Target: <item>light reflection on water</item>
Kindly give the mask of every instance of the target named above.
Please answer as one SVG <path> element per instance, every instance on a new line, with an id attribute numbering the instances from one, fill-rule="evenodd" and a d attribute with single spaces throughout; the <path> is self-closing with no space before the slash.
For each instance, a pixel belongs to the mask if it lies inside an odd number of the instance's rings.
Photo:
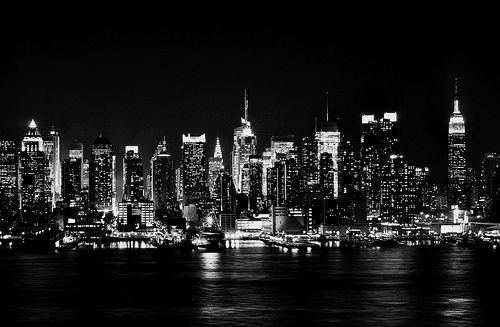
<path id="1" fill-rule="evenodd" d="M 498 251 L 463 249 L 455 246 L 429 247 L 416 246 L 387 249 L 332 248 L 298 252 L 276 247 L 251 247 L 241 240 L 237 246 L 218 252 L 162 252 L 155 249 L 138 249 L 146 244 L 133 244 L 133 249 L 124 249 L 123 244 L 92 251 L 70 251 L 56 255 L 29 254 L 17 252 L 3 252 L 0 256 L 0 288 L 4 297 L 11 300 L 3 306 L 5 320 L 20 324 L 42 325 L 65 324 L 77 325 L 137 323 L 142 326 L 163 325 L 178 321 L 185 325 L 262 325 L 266 326 L 285 325 L 402 325 L 481 325 L 497 315 L 498 305 L 495 298 L 500 292 L 500 260 Z"/>

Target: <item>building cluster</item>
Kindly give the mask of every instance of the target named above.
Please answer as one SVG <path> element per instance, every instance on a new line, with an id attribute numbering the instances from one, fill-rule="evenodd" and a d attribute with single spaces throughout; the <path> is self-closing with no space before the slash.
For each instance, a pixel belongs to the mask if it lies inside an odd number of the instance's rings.
<path id="1" fill-rule="evenodd" d="M 419 167 L 406 160 L 399 141 L 399 123 L 397 112 L 386 112 L 380 116 L 365 114 L 360 117 L 361 133 L 359 139 L 350 140 L 344 136 L 338 119 L 331 119 L 327 99 L 325 119 L 315 123 L 314 133 L 299 139 L 293 135 L 273 136 L 266 150 L 258 154 L 257 141 L 249 117 L 249 101 L 245 90 L 244 103 L 244 117 L 234 130 L 231 157 L 224 160 L 219 138 L 212 156 L 207 156 L 206 135 L 182 135 L 182 159 L 177 163 L 168 151 L 166 139 L 161 140 L 146 166 L 137 146 L 126 146 L 123 153 L 123 196 L 119 200 L 116 195 L 116 154 L 113 145 L 106 137 L 99 135 L 91 147 L 91 157 L 85 158 L 82 144 L 77 139 L 70 145 L 68 154 L 61 157 L 58 133 L 53 129 L 46 135 L 42 135 L 33 119 L 21 141 L 11 137 L 0 137 L 0 222 L 37 225 L 60 219 L 67 229 L 99 229 L 111 224 L 122 230 L 132 231 L 153 227 L 155 219 L 171 226 L 218 224 L 224 231 L 312 232 L 324 231 L 332 226 L 349 226 L 410 225 L 420 222 L 443 222 L 496 221 L 500 216 L 500 154 L 485 154 L 480 175 L 467 165 L 464 119 L 460 111 L 458 97 L 455 91 L 454 109 L 449 122 L 448 139 L 448 179 L 442 182 L 431 181 L 428 167 Z"/>

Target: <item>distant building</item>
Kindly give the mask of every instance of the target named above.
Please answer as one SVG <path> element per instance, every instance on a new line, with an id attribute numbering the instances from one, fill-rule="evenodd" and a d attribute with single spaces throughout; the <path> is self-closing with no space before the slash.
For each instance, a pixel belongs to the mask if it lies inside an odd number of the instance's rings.
<path id="1" fill-rule="evenodd" d="M 89 169 L 89 196 L 92 207 L 99 211 L 107 212 L 111 211 L 115 212 L 117 208 L 116 195 L 116 157 L 111 142 L 105 137 L 99 134 L 99 136 L 92 145 L 92 156 Z"/>
<path id="2" fill-rule="evenodd" d="M 184 204 L 195 204 L 202 199 L 208 197 L 208 189 L 206 184 L 207 178 L 206 143 L 205 134 L 198 136 L 192 136 L 189 134 L 182 136 L 182 168 L 183 190 L 183 198 Z"/>
<path id="3" fill-rule="evenodd" d="M 220 171 L 224 169 L 224 164 L 222 156 L 222 152 L 219 138 L 217 136 L 215 149 L 213 157 L 209 157 L 208 166 L 208 183 L 210 198 L 215 198 L 216 194 L 215 190 L 216 188 L 216 180 L 219 175 Z"/>
<path id="4" fill-rule="evenodd" d="M 59 134 L 54 130 L 53 126 L 49 134 L 50 135 L 43 136 L 44 150 L 46 154 L 47 158 L 49 162 L 49 174 L 50 182 L 47 186 L 50 184 L 50 190 L 48 190 L 51 194 L 51 207 L 55 208 L 56 201 L 58 201 L 61 195 L 61 170 L 60 147 Z"/>
<path id="5" fill-rule="evenodd" d="M 21 218 L 24 223 L 33 224 L 47 223 L 47 214 L 50 210 L 52 205 L 51 182 L 52 180 L 50 174 L 49 161 L 45 151 L 43 139 L 34 120 L 32 120 L 29 125 L 27 132 L 23 139 L 21 146 L 19 172 L 20 200 Z"/>
<path id="6" fill-rule="evenodd" d="M 173 159 L 167 150 L 165 137 L 163 140 L 157 147 L 151 159 L 151 170 L 150 174 L 151 178 L 150 191 L 150 197 L 154 203 L 156 209 L 161 208 L 166 208 L 168 205 L 176 200 L 176 192 L 175 188 L 176 182 L 176 178 Z"/>
<path id="7" fill-rule="evenodd" d="M 454 111 L 449 121 L 448 138 L 448 173 L 449 195 L 449 205 L 457 204 L 460 209 L 464 209 L 467 201 L 467 196 L 465 190 L 465 184 L 467 171 L 466 152 L 465 129 L 465 124 L 464 119 L 460 111 L 457 90 L 457 82 L 455 79 L 455 88 Z"/>
<path id="8" fill-rule="evenodd" d="M 144 181 L 143 160 L 139 155 L 139 151 L 138 146 L 125 146 L 125 153 L 123 161 L 123 200 L 128 201 L 138 201 L 144 199 Z"/>
<path id="9" fill-rule="evenodd" d="M 12 137 L 1 137 L 0 140 L 0 222 L 7 221 L 13 221 L 17 216 L 19 209 L 18 186 L 19 151 L 20 149 L 18 140 Z"/>

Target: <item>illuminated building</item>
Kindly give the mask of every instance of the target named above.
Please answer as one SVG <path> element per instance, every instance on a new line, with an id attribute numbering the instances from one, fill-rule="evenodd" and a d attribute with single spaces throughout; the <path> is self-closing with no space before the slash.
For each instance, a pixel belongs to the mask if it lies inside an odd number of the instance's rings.
<path id="1" fill-rule="evenodd" d="M 361 194 L 361 187 L 360 183 L 361 179 L 361 174 L 360 163 L 357 157 L 355 151 L 354 146 L 351 142 L 347 140 L 343 140 L 341 148 L 341 162 L 339 170 L 340 172 L 340 182 L 341 188 L 340 193 L 340 197 L 344 198 L 351 199 L 359 198 Z"/>
<path id="2" fill-rule="evenodd" d="M 71 157 L 73 158 L 68 158 L 63 161 L 62 172 L 63 170 L 62 179 L 62 196 L 64 201 L 68 203 L 77 201 L 77 200 L 81 195 L 81 179 L 82 163 L 81 158 L 75 157 Z"/>
<path id="3" fill-rule="evenodd" d="M 12 221 L 16 218 L 19 207 L 18 190 L 18 177 L 19 155 L 19 142 L 15 138 L 9 137 L 2 137 L 0 140 L 0 222 L 8 221 Z"/>
<path id="4" fill-rule="evenodd" d="M 89 179 L 90 163 L 88 158 L 81 162 L 83 162 L 82 167 L 82 190 L 87 191 L 88 193 L 89 185 Z"/>
<path id="5" fill-rule="evenodd" d="M 278 206 L 292 205 L 296 203 L 299 189 L 298 187 L 299 183 L 299 168 L 295 156 L 287 158 L 286 154 L 278 154 L 273 167 L 267 169 L 267 187 L 268 201 L 270 205 Z"/>
<path id="6" fill-rule="evenodd" d="M 374 115 L 362 115 L 361 146 L 361 154 L 360 158 L 361 168 L 361 187 L 363 194 L 366 199 L 368 214 L 371 217 L 378 217 L 380 213 L 380 205 L 381 197 L 380 193 L 381 183 L 381 176 L 385 166 L 390 165 L 390 155 L 398 153 L 399 144 L 396 124 L 397 122 L 397 113 L 384 113 L 382 119 L 376 120 Z"/>
<path id="7" fill-rule="evenodd" d="M 81 180 L 80 181 L 81 185 L 80 188 L 83 189 L 85 188 L 84 181 L 84 152 L 83 143 L 79 142 L 78 140 L 74 140 L 69 146 L 69 158 L 72 159 L 79 159 L 80 161 L 81 170 L 80 175 Z M 88 174 L 87 176 L 87 189 L 88 187 Z"/>
<path id="8" fill-rule="evenodd" d="M 381 178 L 381 204 L 380 208 L 381 214 L 381 219 L 383 223 L 393 223 L 408 224 L 412 223 L 416 215 L 417 197 L 417 182 L 415 174 L 415 167 L 404 162 L 402 155 L 391 155 L 389 163 L 383 166 Z"/>
<path id="9" fill-rule="evenodd" d="M 244 107 L 245 111 L 245 117 L 241 119 L 241 125 L 234 130 L 233 139 L 232 161 L 231 165 L 234 184 L 238 192 L 242 192 L 248 195 L 248 188 L 243 190 L 241 172 L 243 165 L 249 161 L 249 156 L 256 154 L 257 137 L 252 132 L 250 121 L 248 119 L 248 97 L 245 89 Z"/>
<path id="10" fill-rule="evenodd" d="M 328 96 L 328 92 L 327 94 L 326 122 L 321 123 L 315 134 L 315 138 L 317 145 L 317 157 L 319 163 L 322 154 L 327 153 L 331 155 L 332 165 L 333 163 L 332 170 L 333 177 L 332 192 L 333 198 L 338 198 L 339 194 L 339 174 L 338 170 L 340 161 L 339 152 L 341 141 L 341 135 L 338 126 L 338 121 L 329 121 Z M 319 165 L 318 170 L 319 172 Z"/>
<path id="11" fill-rule="evenodd" d="M 465 124 L 464 119 L 460 111 L 457 93 L 457 81 L 455 78 L 455 89 L 454 110 L 449 120 L 448 139 L 448 173 L 449 195 L 449 205 L 458 205 L 460 209 L 463 209 L 466 205 L 465 185 L 467 168 L 466 159 Z"/>
<path id="12" fill-rule="evenodd" d="M 118 204 L 118 228 L 121 230 L 131 231 L 136 230 L 143 228 L 153 227 L 154 217 L 154 205 L 152 201 L 142 200 L 138 201 L 123 201 Z"/>
<path id="13" fill-rule="evenodd" d="M 43 136 L 44 150 L 49 161 L 49 171 L 50 185 L 50 190 L 47 191 L 51 193 L 51 204 L 54 209 L 56 201 L 58 201 L 61 194 L 61 172 L 60 149 L 60 145 L 58 132 L 55 131 L 53 126 L 49 134 L 50 135 Z"/>
<path id="14" fill-rule="evenodd" d="M 29 125 L 27 132 L 22 141 L 21 147 L 19 171 L 20 199 L 21 218 L 23 222 L 33 224 L 45 223 L 47 220 L 46 216 L 50 209 L 52 204 L 52 197 L 50 184 L 51 182 L 49 166 L 49 162 L 45 151 L 43 139 L 38 130 L 36 123 L 33 119 Z"/>
<path id="15" fill-rule="evenodd" d="M 116 211 L 116 157 L 113 148 L 113 146 L 107 138 L 100 134 L 93 144 L 91 151 L 91 159 L 89 169 L 89 197 L 91 206 L 97 210 L 103 212 Z"/>
<path id="16" fill-rule="evenodd" d="M 184 204 L 195 204 L 202 199 L 208 197 L 208 189 L 206 185 L 207 172 L 206 169 L 206 143 L 205 134 L 198 136 L 192 136 L 190 134 L 182 136 L 182 168 L 183 190 L 183 198 Z"/>
<path id="17" fill-rule="evenodd" d="M 267 174 L 268 168 L 272 168 L 273 167 L 272 160 L 272 153 L 270 148 L 266 148 L 266 149 L 262 154 L 262 192 L 264 200 L 267 202 Z"/>
<path id="18" fill-rule="evenodd" d="M 483 210 L 484 214 L 487 218 L 491 218 L 493 203 L 498 201 L 500 198 L 497 198 L 498 185 L 500 185 L 500 155 L 493 153 L 486 153 L 482 161 L 481 180 L 481 194 L 480 196 L 483 203 Z"/>
<path id="19" fill-rule="evenodd" d="M 234 186 L 232 177 L 222 170 L 216 180 L 216 184 L 215 193 L 216 201 L 219 206 L 218 211 L 224 213 L 234 213 L 236 210 L 236 191 Z"/>
<path id="20" fill-rule="evenodd" d="M 245 165 L 248 167 L 248 182 L 249 186 L 248 199 L 248 209 L 257 212 L 262 211 L 264 202 L 263 203 L 262 184 L 262 177 L 263 165 L 262 156 L 257 155 L 253 155 L 249 157 L 249 163 Z"/>
<path id="21" fill-rule="evenodd" d="M 151 159 L 151 173 L 150 198 L 154 203 L 156 209 L 160 208 L 164 208 L 168 206 L 176 200 L 175 183 L 175 177 L 174 163 L 173 159 L 167 150 L 165 137 L 163 140 L 158 146 Z"/>
<path id="22" fill-rule="evenodd" d="M 224 169 L 222 154 L 219 138 L 217 136 L 215 149 L 213 157 L 209 157 L 208 165 L 209 167 L 208 181 L 209 193 L 211 198 L 215 198 L 215 191 L 216 185 L 215 183 L 220 171 Z"/>
<path id="23" fill-rule="evenodd" d="M 123 161 L 123 200 L 128 201 L 136 201 L 140 200 L 144 198 L 144 186 L 143 165 L 143 161 L 139 154 L 138 146 L 125 146 L 125 153 Z"/>

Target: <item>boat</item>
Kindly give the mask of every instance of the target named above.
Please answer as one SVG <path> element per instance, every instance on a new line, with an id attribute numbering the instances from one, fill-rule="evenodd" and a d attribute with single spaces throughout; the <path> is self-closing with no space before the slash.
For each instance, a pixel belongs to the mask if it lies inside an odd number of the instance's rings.
<path id="1" fill-rule="evenodd" d="M 191 241 L 192 246 L 197 250 L 208 250 L 206 251 L 220 250 L 225 248 L 225 242 L 224 233 L 217 229 L 205 229 L 196 234 Z"/>

